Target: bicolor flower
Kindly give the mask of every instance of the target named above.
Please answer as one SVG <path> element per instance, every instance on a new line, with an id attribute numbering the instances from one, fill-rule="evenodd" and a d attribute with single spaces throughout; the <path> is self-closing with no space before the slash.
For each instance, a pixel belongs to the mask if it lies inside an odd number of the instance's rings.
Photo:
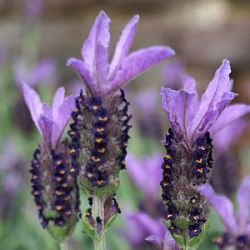
<path id="1" fill-rule="evenodd" d="M 127 146 L 129 138 L 128 132 L 131 126 L 129 123 L 132 116 L 128 114 L 128 103 L 125 97 L 125 93 L 121 88 L 128 82 L 144 71 L 174 54 L 174 52 L 171 48 L 163 46 L 150 47 L 128 54 L 134 38 L 137 24 L 139 20 L 139 16 L 134 16 L 125 27 L 116 46 L 112 61 L 109 64 L 108 57 L 108 53 L 110 38 L 109 25 L 111 21 L 103 10 L 97 17 L 88 37 L 83 44 L 81 52 L 82 56 L 82 60 L 74 58 L 70 58 L 67 64 L 72 67 L 77 71 L 84 82 L 86 93 L 81 92 L 76 101 L 76 108 L 72 114 L 73 122 L 70 126 L 69 136 L 70 135 L 73 149 L 79 152 L 79 165 L 81 166 L 80 179 L 80 185 L 88 191 L 90 196 L 96 195 L 111 199 L 119 186 L 119 172 L 126 167 L 124 162 L 127 152 Z M 107 219 L 101 218 L 103 223 Z M 91 218 L 95 221 L 97 218 Z"/>
<path id="2" fill-rule="evenodd" d="M 230 65 L 228 60 L 223 60 L 222 64 L 216 72 L 213 79 L 208 86 L 204 94 L 199 99 L 195 86 L 195 82 L 192 78 L 188 77 L 184 80 L 184 88 L 178 91 L 167 88 L 162 88 L 161 92 L 163 109 L 165 110 L 171 127 L 166 137 L 165 147 L 167 152 L 162 166 L 163 170 L 163 179 L 161 184 L 163 192 L 162 195 L 166 210 L 166 217 L 170 223 L 169 229 L 174 237 L 180 236 L 185 238 L 184 242 L 188 243 L 193 241 L 192 238 L 199 236 L 203 229 L 203 225 L 206 221 L 205 204 L 204 198 L 195 190 L 195 185 L 205 183 L 212 165 L 212 137 L 221 129 L 248 112 L 250 107 L 243 104 L 228 105 L 236 95 L 231 91 L 232 87 L 232 82 L 228 76 L 231 72 Z M 181 219 L 183 224 L 178 224 Z"/>
<path id="3" fill-rule="evenodd" d="M 220 237 L 216 239 L 216 243 L 220 249 L 227 249 L 227 247 L 236 247 L 232 249 L 238 249 L 243 250 L 250 249 L 250 213 L 249 215 L 250 207 L 250 200 L 249 196 L 250 190 L 250 176 L 246 176 L 238 190 L 236 198 L 237 198 L 237 209 L 238 210 L 234 211 L 234 206 L 232 202 L 224 195 L 216 194 L 212 187 L 206 184 L 198 187 L 199 192 L 205 197 L 208 203 L 215 211 L 219 216 L 223 224 L 225 233 Z"/>
<path id="4" fill-rule="evenodd" d="M 25 101 L 30 111 L 33 120 L 42 138 L 42 141 L 34 152 L 30 170 L 31 174 L 32 192 L 36 204 L 38 208 L 38 213 L 43 227 L 48 229 L 53 236 L 59 241 L 62 241 L 71 231 L 77 220 L 77 215 L 79 208 L 79 197 L 76 179 L 78 171 L 74 158 L 75 152 L 69 145 L 67 141 L 62 141 L 62 136 L 65 128 L 71 116 L 71 113 L 75 105 L 75 97 L 71 96 L 66 98 L 64 96 L 65 88 L 59 88 L 56 92 L 51 109 L 46 103 L 42 103 L 37 93 L 30 87 L 23 82 L 23 93 Z"/>

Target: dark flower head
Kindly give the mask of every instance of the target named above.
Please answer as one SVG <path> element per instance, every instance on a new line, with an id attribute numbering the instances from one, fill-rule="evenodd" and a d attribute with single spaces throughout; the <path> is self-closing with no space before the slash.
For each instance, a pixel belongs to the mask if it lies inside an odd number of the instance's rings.
<path id="1" fill-rule="evenodd" d="M 93 95 L 105 95 L 111 92 L 114 92 L 125 85 L 128 82 L 144 71 L 156 64 L 175 54 L 171 48 L 162 46 L 151 47 L 139 50 L 128 55 L 130 49 L 135 36 L 136 28 L 139 19 L 138 15 L 134 16 L 125 27 L 116 46 L 113 58 L 110 64 L 108 61 L 108 53 L 110 38 L 109 26 L 110 20 L 104 11 L 101 11 L 94 23 L 88 37 L 84 43 L 81 51 L 83 60 L 79 60 L 75 58 L 70 58 L 67 64 L 75 68 L 82 78 L 88 89 Z"/>

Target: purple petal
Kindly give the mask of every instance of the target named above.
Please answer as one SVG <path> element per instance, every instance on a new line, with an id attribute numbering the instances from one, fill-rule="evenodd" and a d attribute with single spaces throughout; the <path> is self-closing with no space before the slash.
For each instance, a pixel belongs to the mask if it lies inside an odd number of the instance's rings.
<path id="1" fill-rule="evenodd" d="M 57 112 L 55 113 L 56 115 L 57 116 L 53 117 L 54 123 L 52 131 L 52 147 L 55 148 L 63 133 L 65 128 L 66 127 L 71 116 L 71 114 L 73 110 L 75 107 L 75 96 L 68 96 L 70 97 L 65 98 L 61 104 L 58 108 Z"/>
<path id="2" fill-rule="evenodd" d="M 162 170 L 160 167 L 162 162 L 162 158 L 160 154 L 154 154 L 150 156 L 144 157 L 140 159 L 135 158 L 132 154 L 128 154 L 126 159 L 126 163 L 129 174 L 133 180 L 135 185 L 143 192 L 144 192 L 147 197 L 145 198 L 151 199 L 153 200 L 158 198 L 159 188 L 160 190 L 160 183 L 162 176 Z M 147 185 L 144 184 L 147 183 Z"/>
<path id="3" fill-rule="evenodd" d="M 91 73 L 95 72 L 96 68 L 95 66 L 96 60 L 96 54 L 97 44 L 101 44 L 104 48 L 108 48 L 110 37 L 109 28 L 110 20 L 109 18 L 104 11 L 101 11 L 97 17 L 88 37 L 84 43 L 82 49 L 82 55 L 83 59 L 86 64 L 87 67 Z"/>
<path id="4" fill-rule="evenodd" d="M 91 77 L 89 70 L 85 62 L 77 59 L 75 58 L 69 58 L 67 62 L 67 66 L 70 66 L 74 68 L 79 74 L 88 88 L 89 88 L 90 90 L 92 85 L 96 85 L 96 81 L 92 79 L 95 79 Z"/>
<path id="5" fill-rule="evenodd" d="M 109 66 L 108 61 L 108 55 L 107 48 L 106 48 L 100 44 L 97 44 L 96 53 L 96 71 L 97 85 L 95 88 L 92 84 L 92 89 L 96 92 L 103 92 L 104 89 L 107 88 L 107 78 Z"/>
<path id="6" fill-rule="evenodd" d="M 212 131 L 213 143 L 216 148 L 216 150 L 219 150 L 226 153 L 230 146 L 236 141 L 247 126 L 248 125 L 247 121 L 240 118 L 237 120 L 236 120 L 228 125 L 224 128 L 222 128 L 219 132 L 214 135 L 214 134 Z M 223 114 L 227 109 L 222 113 Z M 218 119 L 219 120 L 221 117 Z M 217 124 L 218 120 L 216 123 Z"/>
<path id="7" fill-rule="evenodd" d="M 141 212 L 133 214 L 131 214 L 126 216 L 126 222 L 128 226 L 128 232 L 127 230 L 129 241 L 130 241 L 134 244 L 137 244 L 145 240 L 145 238 L 151 235 L 158 235 L 162 237 L 162 231 L 163 225 L 161 221 L 152 219 L 148 214 Z"/>
<path id="8" fill-rule="evenodd" d="M 168 116 L 168 119 L 171 125 L 171 126 L 176 134 L 183 135 L 187 138 L 188 136 L 190 125 L 194 116 L 195 111 L 197 107 L 197 95 L 194 93 L 189 93 L 182 90 L 180 91 L 175 91 L 167 88 L 163 88 L 161 89 L 162 101 L 162 105 Z"/>
<path id="9" fill-rule="evenodd" d="M 216 102 L 214 107 L 211 107 L 211 109 L 207 111 L 202 120 L 200 123 L 199 127 L 195 133 L 196 137 L 198 137 L 202 135 L 212 127 L 216 122 L 218 118 L 222 112 L 235 96 L 237 94 L 235 94 L 231 92 L 227 92 L 229 93 L 225 93 L 221 99 L 222 100 L 220 100 Z"/>
<path id="10" fill-rule="evenodd" d="M 148 237 L 147 236 L 146 241 L 147 241 L 151 242 L 155 244 L 163 247 L 164 245 L 164 240 L 158 235 L 152 235 Z"/>
<path id="11" fill-rule="evenodd" d="M 64 87 L 59 87 L 61 88 L 58 88 L 56 92 L 53 100 L 52 109 L 53 117 L 55 117 L 58 115 L 56 114 L 59 107 L 63 102 L 65 93 L 65 91 Z"/>
<path id="12" fill-rule="evenodd" d="M 237 197 L 238 207 L 237 220 L 240 226 L 240 233 L 244 234 L 247 230 L 247 222 L 249 221 L 250 207 L 250 195 L 249 197 L 250 191 L 250 176 L 246 176 L 238 190 Z"/>
<path id="13" fill-rule="evenodd" d="M 53 125 L 53 121 L 49 118 L 44 115 L 41 115 L 38 122 L 42 132 L 42 136 L 45 144 L 49 146 L 50 148 L 51 146 L 52 130 Z"/>
<path id="14" fill-rule="evenodd" d="M 233 210 L 233 205 L 231 201 L 225 196 L 216 194 L 213 189 L 210 185 L 203 185 L 198 187 L 198 191 L 204 196 L 210 205 L 216 212 L 218 214 L 227 230 L 233 234 L 233 235 L 237 235 L 238 230 Z"/>
<path id="15" fill-rule="evenodd" d="M 109 81 L 113 79 L 123 60 L 129 51 L 135 36 L 136 28 L 137 24 L 139 20 L 139 15 L 134 15 L 125 27 L 116 46 L 116 47 L 112 61 L 110 65 L 109 77 Z"/>
<path id="16" fill-rule="evenodd" d="M 194 119 L 192 127 L 192 131 L 193 135 L 200 127 L 200 126 L 204 126 L 204 124 L 203 120 L 204 120 L 207 113 L 212 110 L 216 110 L 218 102 L 222 101 L 225 99 L 229 100 L 233 98 L 234 95 L 229 91 L 231 91 L 232 83 L 230 80 L 229 75 L 231 72 L 230 64 L 229 61 L 224 59 L 219 69 L 217 70 L 213 79 L 208 86 L 204 94 L 202 95 L 199 109 Z M 231 94 L 231 96 L 229 99 L 229 96 L 225 96 L 225 94 Z M 218 115 L 222 112 L 223 108 L 222 110 L 221 108 L 219 113 L 218 111 Z"/>
<path id="17" fill-rule="evenodd" d="M 39 119 L 42 112 L 42 104 L 40 98 L 36 92 L 30 87 L 25 83 L 23 82 L 22 88 L 23 92 L 23 94 L 26 104 L 28 107 L 31 114 L 32 119 L 41 135 L 42 135 L 42 131 L 39 124 Z"/>
<path id="18" fill-rule="evenodd" d="M 216 122 L 212 127 L 210 130 L 211 134 L 215 134 L 221 130 L 222 129 L 229 125 L 236 120 L 241 117 L 245 115 L 250 112 L 250 105 L 240 104 L 235 104 L 227 107 L 222 113 Z"/>
<path id="19" fill-rule="evenodd" d="M 175 54 L 173 50 L 171 48 L 167 47 L 159 46 L 155 46 L 157 47 L 151 47 L 143 49 L 140 50 L 132 53 L 127 57 L 123 60 L 122 64 L 119 71 L 117 73 L 115 78 L 110 84 L 109 88 L 107 92 L 112 91 L 114 91 L 118 89 L 144 71 L 155 65 L 159 63 L 165 59 Z"/>

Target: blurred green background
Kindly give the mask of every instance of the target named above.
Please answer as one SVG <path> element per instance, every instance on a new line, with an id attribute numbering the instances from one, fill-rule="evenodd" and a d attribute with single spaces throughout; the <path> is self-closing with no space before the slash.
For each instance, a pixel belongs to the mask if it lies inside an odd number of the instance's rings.
<path id="1" fill-rule="evenodd" d="M 41 228 L 33 200 L 30 194 L 29 165 L 33 151 L 39 141 L 39 136 L 26 109 L 20 90 L 20 80 L 27 80 L 39 91 L 44 101 L 50 101 L 57 87 L 62 85 L 66 87 L 68 94 L 76 93 L 81 84 L 75 72 L 66 66 L 66 61 L 70 56 L 80 57 L 80 48 L 97 14 L 103 9 L 111 18 L 111 47 L 113 48 L 125 23 L 135 14 L 140 14 L 141 18 L 132 50 L 152 45 L 165 44 L 175 49 L 178 58 L 184 66 L 186 71 L 196 79 L 198 91 L 203 91 L 223 58 L 231 59 L 234 83 L 234 91 L 240 94 L 235 101 L 250 103 L 250 1 L 236 0 L 98 0 L 50 0 L 38 1 L 0 0 L 0 249 L 17 250 L 54 250 L 60 248 L 46 231 Z M 127 86 L 128 98 L 131 103 L 130 110 L 133 115 L 133 126 L 129 148 L 130 152 L 138 156 L 148 155 L 153 152 L 163 152 L 162 141 L 169 125 L 160 106 L 160 95 L 157 95 L 153 110 L 140 113 L 142 102 L 137 102 L 137 97 L 149 88 L 158 93 L 162 85 L 165 65 L 161 64 L 136 79 Z M 126 228 L 124 217 L 127 211 L 138 211 L 140 201 L 144 199 L 142 193 L 136 187 L 126 171 L 121 173 L 121 184 L 117 197 L 123 213 L 116 221 L 107 234 L 109 250 L 148 249 L 156 249 L 150 243 L 147 247 L 130 246 L 124 236 Z M 237 158 L 236 188 L 239 180 L 250 172 L 250 126 L 230 147 L 229 154 Z M 79 224 L 76 231 L 68 241 L 69 248 L 73 250 L 79 249 L 88 250 L 93 248 L 91 241 L 81 233 L 81 228 Z M 208 235 L 200 249 L 218 249 L 211 243 L 221 229 L 219 219 L 212 211 L 211 216 L 211 226 Z M 87 198 L 83 197 L 82 206 L 87 206 Z M 153 117 L 158 117 L 157 124 Z"/>

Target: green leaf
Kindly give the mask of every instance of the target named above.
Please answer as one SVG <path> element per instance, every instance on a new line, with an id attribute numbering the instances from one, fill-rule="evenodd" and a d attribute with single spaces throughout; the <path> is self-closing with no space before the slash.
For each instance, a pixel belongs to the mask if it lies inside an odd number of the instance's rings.
<path id="1" fill-rule="evenodd" d="M 96 232 L 94 227 L 90 224 L 88 219 L 87 216 L 87 214 L 89 213 L 85 212 L 82 217 L 82 223 L 83 233 L 87 234 L 90 238 L 95 239 L 97 237 Z"/>
<path id="2" fill-rule="evenodd" d="M 201 243 L 205 236 L 208 230 L 208 223 L 205 223 L 202 228 L 202 232 L 196 237 L 191 238 L 188 242 L 188 247 L 190 247 L 192 249 L 196 247 Z"/>

